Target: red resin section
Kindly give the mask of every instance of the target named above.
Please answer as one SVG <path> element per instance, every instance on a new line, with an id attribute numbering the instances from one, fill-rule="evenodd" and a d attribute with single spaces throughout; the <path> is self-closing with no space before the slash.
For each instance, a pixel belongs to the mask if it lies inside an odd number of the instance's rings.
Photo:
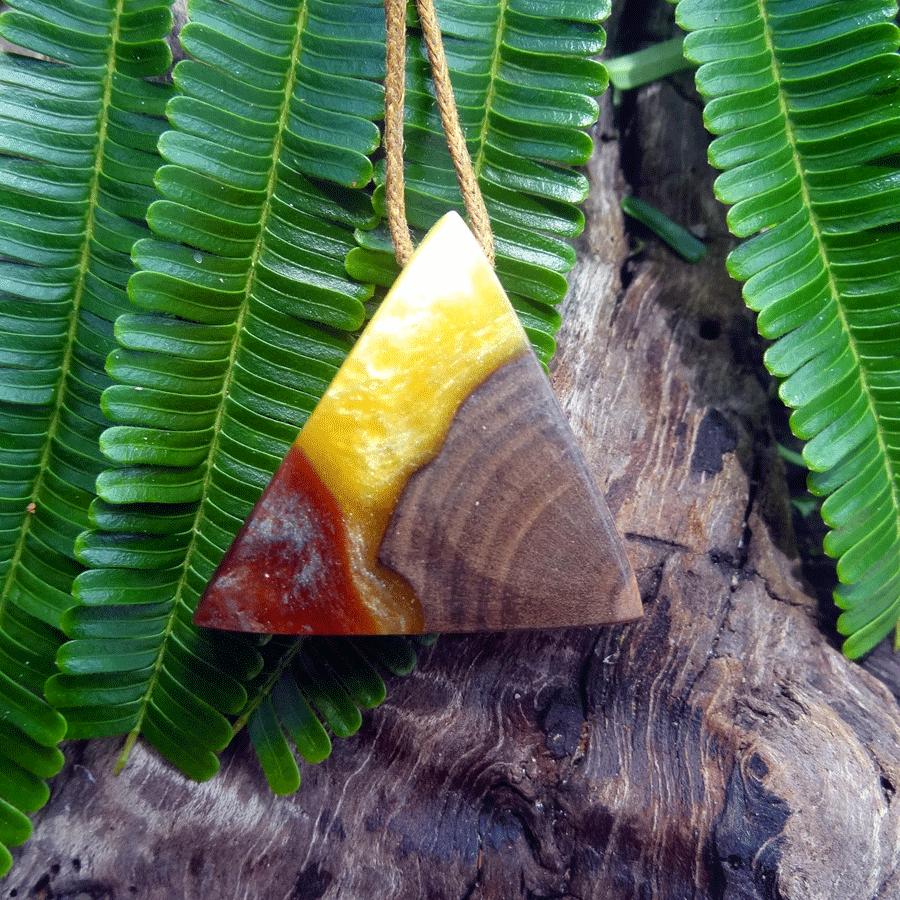
<path id="1" fill-rule="evenodd" d="M 361 604 L 350 573 L 346 549 L 346 534 L 339 506 L 304 453 L 295 445 L 291 449 L 215 572 L 193 617 L 196 624 L 218 629 L 269 634 L 376 634 L 375 622 Z"/>

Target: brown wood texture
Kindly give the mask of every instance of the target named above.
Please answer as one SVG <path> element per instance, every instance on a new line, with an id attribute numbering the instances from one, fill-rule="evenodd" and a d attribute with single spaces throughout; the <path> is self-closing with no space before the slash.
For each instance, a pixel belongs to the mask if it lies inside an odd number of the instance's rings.
<path id="1" fill-rule="evenodd" d="M 501 366 L 465 400 L 454 418 L 438 456 L 411 476 L 395 508 L 378 559 L 410 582 L 422 606 L 426 632 L 443 633 L 620 623 L 642 616 L 640 593 L 620 536 L 537 357 L 529 351 Z"/>
<path id="2" fill-rule="evenodd" d="M 558 393 L 619 525 L 644 595 L 645 619 L 625 626 L 441 638 L 411 677 L 390 681 L 388 699 L 323 765 L 304 768 L 304 784 L 291 798 L 272 797 L 242 741 L 226 753 L 220 776 L 204 785 L 190 784 L 140 745 L 122 776 L 111 776 L 117 740 L 69 746 L 68 763 L 2 891 L 2 898 L 259 898 L 263 900 L 463 900 L 562 898 L 569 900 L 837 900 L 900 897 L 900 718 L 894 694 L 832 647 L 798 581 L 782 479 L 767 421 L 768 383 L 759 376 L 760 347 L 722 261 L 731 244 L 712 196 L 699 106 L 688 90 L 661 83 L 641 92 L 625 133 L 616 133 L 606 104 L 590 171 L 593 187 L 553 374 Z M 711 253 L 697 266 L 686 266 L 645 235 L 646 252 L 631 259 L 618 203 L 627 178 L 637 192 L 685 224 L 707 223 Z"/>

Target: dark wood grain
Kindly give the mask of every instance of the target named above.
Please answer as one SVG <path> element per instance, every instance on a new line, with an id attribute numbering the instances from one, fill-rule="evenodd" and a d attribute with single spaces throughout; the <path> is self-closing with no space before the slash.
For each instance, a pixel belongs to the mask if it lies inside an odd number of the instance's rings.
<path id="1" fill-rule="evenodd" d="M 394 512 L 380 550 L 380 560 L 409 581 L 421 603 L 427 632 L 456 632 L 620 623 L 641 616 L 640 594 L 620 536 L 537 358 L 529 351 L 503 365 L 468 397 L 456 414 L 438 456 L 411 476 Z"/>

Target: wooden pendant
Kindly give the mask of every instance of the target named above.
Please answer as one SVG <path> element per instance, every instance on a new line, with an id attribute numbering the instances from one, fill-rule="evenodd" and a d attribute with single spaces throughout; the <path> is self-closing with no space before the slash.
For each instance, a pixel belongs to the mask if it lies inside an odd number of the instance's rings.
<path id="1" fill-rule="evenodd" d="M 624 622 L 642 615 L 637 585 L 609 513 L 515 313 L 474 238 L 457 214 L 448 214 L 430 231 L 381 305 L 296 440 L 212 578 L 194 616 L 195 623 L 221 629 L 280 634 L 390 634 L 511 629 Z"/>
<path id="2" fill-rule="evenodd" d="M 640 599 L 632 571 L 608 508 L 588 470 L 561 409 L 534 353 L 526 353 L 503 365 L 469 396 L 455 417 L 438 457 L 411 476 L 396 508 L 380 551 L 381 562 L 408 579 L 423 607 L 428 630 L 438 632 L 569 626 L 629 621 L 641 615 Z"/>

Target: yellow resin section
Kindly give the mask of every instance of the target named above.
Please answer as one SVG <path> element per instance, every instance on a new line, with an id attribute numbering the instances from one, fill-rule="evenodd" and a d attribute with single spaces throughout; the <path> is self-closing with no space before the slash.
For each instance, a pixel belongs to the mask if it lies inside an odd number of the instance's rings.
<path id="1" fill-rule="evenodd" d="M 343 511 L 348 537 L 348 554 L 352 575 L 362 602 L 384 632 L 417 632 L 423 629 L 422 609 L 406 581 L 377 562 L 377 554 L 394 509 L 410 475 L 437 455 L 459 406 L 474 389 L 503 364 L 529 350 L 526 335 L 504 291 L 471 232 L 455 212 L 444 216 L 429 232 L 379 308 L 296 440 Z"/>

